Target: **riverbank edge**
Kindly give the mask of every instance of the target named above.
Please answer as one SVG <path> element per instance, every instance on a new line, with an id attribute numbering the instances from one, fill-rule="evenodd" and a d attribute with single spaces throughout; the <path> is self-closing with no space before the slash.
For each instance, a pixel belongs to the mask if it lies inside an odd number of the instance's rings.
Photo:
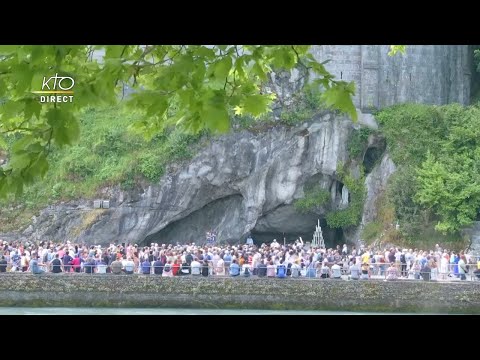
<path id="1" fill-rule="evenodd" d="M 59 274 L 0 274 L 0 307 L 74 307 L 169 308 L 249 309 L 270 310 L 301 310 L 369 312 L 480 314 L 480 282 L 451 282 L 397 281 L 389 282 L 376 280 L 358 281 L 291 279 L 224 278 L 182 277 L 165 278 L 153 275 L 117 275 Z"/>

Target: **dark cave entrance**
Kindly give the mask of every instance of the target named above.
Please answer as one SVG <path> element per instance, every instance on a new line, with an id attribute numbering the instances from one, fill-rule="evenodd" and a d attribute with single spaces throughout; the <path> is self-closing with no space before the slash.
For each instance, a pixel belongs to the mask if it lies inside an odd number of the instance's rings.
<path id="1" fill-rule="evenodd" d="M 363 165 L 365 170 L 365 174 L 369 174 L 380 160 L 382 157 L 386 149 L 386 142 L 383 138 L 379 143 L 374 146 L 372 146 L 368 147 L 364 155 L 363 161 Z"/>
<path id="2" fill-rule="evenodd" d="M 311 242 L 312 240 L 315 229 L 316 220 L 311 223 L 310 229 L 301 228 L 281 229 L 287 231 L 281 231 L 277 229 L 269 228 L 271 229 L 266 229 L 255 227 L 251 232 L 251 234 L 255 244 L 259 246 L 263 243 L 270 244 L 275 238 L 279 244 L 283 244 L 285 238 L 285 243 L 292 243 L 301 236 L 304 242 Z M 338 245 L 342 246 L 345 242 L 345 238 L 343 230 L 342 228 L 336 229 L 328 227 L 326 223 L 326 220 L 321 218 L 320 223 L 325 244 L 327 248 L 334 248 Z M 319 216 L 313 215 L 316 219 Z"/>
<path id="3" fill-rule="evenodd" d="M 216 232 L 218 241 L 226 243 L 235 243 L 242 236 L 240 224 L 242 223 L 240 210 L 242 207 L 243 197 L 239 194 L 233 194 L 213 201 L 201 208 L 180 219 L 173 221 L 161 230 L 146 237 L 140 244 L 145 245 L 155 242 L 161 244 L 174 244 L 178 243 L 183 244 L 195 242 L 197 244 L 204 244 L 206 241 L 206 232 L 212 230 Z"/>

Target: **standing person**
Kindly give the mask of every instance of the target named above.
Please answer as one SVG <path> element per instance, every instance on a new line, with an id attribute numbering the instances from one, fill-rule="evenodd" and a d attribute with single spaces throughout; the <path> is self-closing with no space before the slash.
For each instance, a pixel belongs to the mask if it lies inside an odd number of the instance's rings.
<path id="1" fill-rule="evenodd" d="M 430 281 L 431 279 L 431 269 L 429 265 L 429 261 L 425 262 L 423 267 L 421 269 L 421 275 L 424 281 Z"/>
<path id="2" fill-rule="evenodd" d="M 254 244 L 252 243 L 254 243 L 252 238 L 250 234 L 249 234 L 246 240 L 246 244 L 250 246 Z"/>
<path id="3" fill-rule="evenodd" d="M 93 274 L 95 271 L 96 265 L 95 261 L 93 257 L 88 257 L 86 262 L 84 264 L 84 269 L 85 273 Z"/>
<path id="4" fill-rule="evenodd" d="M 408 277 L 407 266 L 406 251 L 404 250 L 403 249 L 400 255 L 401 274 L 401 277 L 407 278 Z"/>
<path id="5" fill-rule="evenodd" d="M 195 257 L 191 264 L 191 273 L 192 275 L 197 276 L 201 275 L 201 270 L 202 264 L 198 261 L 199 260 Z"/>
<path id="6" fill-rule="evenodd" d="M 180 276 L 190 275 L 190 267 L 186 261 L 184 261 L 181 265 L 181 267 L 177 275 Z"/>
<path id="7" fill-rule="evenodd" d="M 29 266 L 29 258 L 25 252 L 23 252 L 21 256 L 21 266 L 22 272 L 26 272 Z"/>
<path id="8" fill-rule="evenodd" d="M 466 280 L 466 274 L 468 271 L 466 264 L 465 257 L 466 256 L 462 254 L 461 256 L 460 254 L 458 265 L 458 272 L 461 280 Z"/>
<path id="9" fill-rule="evenodd" d="M 300 267 L 298 263 L 298 259 L 291 264 L 291 277 L 295 278 L 300 276 Z"/>
<path id="10" fill-rule="evenodd" d="M 251 274 L 252 273 L 251 266 L 247 261 L 246 264 L 245 262 L 242 268 L 243 272 L 243 276 L 245 277 L 249 277 Z"/>
<path id="11" fill-rule="evenodd" d="M 428 262 L 428 264 L 431 270 L 431 280 L 437 280 L 438 278 L 438 270 L 437 263 L 434 256 L 431 256 Z"/>
<path id="12" fill-rule="evenodd" d="M 207 260 L 205 259 L 202 264 L 201 273 L 202 276 L 207 277 L 209 276 L 209 265 Z"/>
<path id="13" fill-rule="evenodd" d="M 449 272 L 449 263 L 448 254 L 445 252 L 444 252 L 440 260 L 440 276 L 442 280 L 446 280 Z"/>
<path id="14" fill-rule="evenodd" d="M 231 256 L 229 251 L 226 251 L 225 255 L 223 257 L 225 269 L 225 273 L 229 273 L 230 269 L 230 265 L 232 260 L 232 256 Z"/>
<path id="15" fill-rule="evenodd" d="M 459 259 L 455 253 L 453 251 L 452 254 L 450 258 L 450 270 L 451 274 L 455 277 L 458 277 L 458 263 Z"/>
<path id="16" fill-rule="evenodd" d="M 421 279 L 420 278 L 421 267 L 420 262 L 419 260 L 415 260 L 415 261 L 412 267 L 412 271 L 414 275 L 414 279 L 417 280 Z"/>
<path id="17" fill-rule="evenodd" d="M 215 270 L 215 274 L 218 276 L 225 276 L 225 271 L 224 262 L 222 258 L 220 257 L 217 262 Z"/>
<path id="18" fill-rule="evenodd" d="M 163 271 L 164 265 L 162 262 L 160 257 L 158 257 L 156 261 L 155 261 L 153 265 L 154 269 L 154 274 L 158 275 L 162 275 Z"/>
<path id="19" fill-rule="evenodd" d="M 5 260 L 5 256 L 2 255 L 0 258 L 0 272 L 6 272 L 6 271 L 8 264 L 6 258 Z"/>
<path id="20" fill-rule="evenodd" d="M 72 267 L 75 273 L 80 273 L 81 267 L 81 260 L 78 253 L 77 253 L 72 261 Z"/>
<path id="21" fill-rule="evenodd" d="M 51 272 L 54 273 L 61 273 L 62 271 L 62 263 L 60 259 L 59 260 L 59 255 L 60 254 L 56 253 L 54 259 L 52 260 L 50 264 L 51 266 Z"/>
<path id="22" fill-rule="evenodd" d="M 348 249 L 346 244 L 343 244 L 342 253 L 343 256 L 347 256 L 348 252 Z"/>
<path id="23" fill-rule="evenodd" d="M 173 277 L 172 268 L 172 264 L 170 260 L 167 260 L 167 262 L 164 267 L 162 274 L 162 277 Z"/>
<path id="24" fill-rule="evenodd" d="M 181 263 L 181 259 L 179 258 L 175 258 L 173 263 L 172 270 L 173 276 L 178 276 L 180 275 Z"/>
<path id="25" fill-rule="evenodd" d="M 62 260 L 63 260 L 64 270 L 67 274 L 68 273 L 70 272 L 73 259 L 70 255 L 70 252 L 67 250 L 64 255 Z"/>

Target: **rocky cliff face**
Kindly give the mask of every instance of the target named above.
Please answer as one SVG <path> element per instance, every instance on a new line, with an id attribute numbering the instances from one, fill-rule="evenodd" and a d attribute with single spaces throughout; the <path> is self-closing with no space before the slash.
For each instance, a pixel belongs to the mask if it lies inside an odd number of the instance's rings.
<path id="1" fill-rule="evenodd" d="M 294 128 L 276 127 L 264 133 L 256 135 L 246 131 L 233 133 L 216 139 L 190 162 L 175 172 L 164 176 L 158 184 L 144 189 L 140 192 L 125 192 L 111 188 L 104 196 L 110 200 L 110 209 L 93 209 L 93 200 L 59 205 L 44 210 L 22 234 L 31 240 L 44 239 L 83 241 L 89 243 L 107 243 L 111 241 L 140 243 L 161 242 L 204 242 L 206 230 L 214 229 L 218 235 L 218 240 L 233 242 L 243 239 L 251 231 L 257 241 L 270 241 L 275 237 L 281 242 L 284 235 L 287 241 L 301 236 L 306 240 L 310 240 L 319 215 L 303 215 L 295 211 L 293 204 L 294 200 L 303 196 L 305 182 L 317 183 L 330 191 L 334 206 L 346 206 L 342 201 L 342 184 L 336 178 L 337 164 L 347 162 L 347 145 L 349 136 L 353 128 L 353 123 L 345 117 L 326 113 L 309 122 Z M 336 241 L 343 241 L 342 234 L 325 228 L 327 242 L 333 243 L 334 236 L 341 237 Z"/>
<path id="2" fill-rule="evenodd" d="M 471 253 L 476 254 L 474 255 L 480 256 L 480 221 L 475 221 L 472 226 L 464 230 L 464 235 L 466 235 L 470 240 L 470 249 Z"/>

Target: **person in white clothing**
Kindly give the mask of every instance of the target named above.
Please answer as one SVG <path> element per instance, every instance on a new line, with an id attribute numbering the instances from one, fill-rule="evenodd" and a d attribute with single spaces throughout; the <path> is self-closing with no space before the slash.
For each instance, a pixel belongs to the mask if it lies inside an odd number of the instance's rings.
<path id="1" fill-rule="evenodd" d="M 446 280 L 449 272 L 449 263 L 448 254 L 445 252 L 444 252 L 440 260 L 440 277 L 442 280 Z"/>
<path id="2" fill-rule="evenodd" d="M 350 275 L 350 279 L 354 280 L 358 280 L 360 277 L 360 273 L 361 269 L 360 268 L 357 264 L 355 260 L 353 260 L 353 264 L 351 265 L 349 269 Z"/>
<path id="3" fill-rule="evenodd" d="M 172 262 L 171 261 L 167 261 L 167 264 L 165 264 L 162 274 L 162 277 L 173 277 L 172 264 Z"/>
<path id="4" fill-rule="evenodd" d="M 191 274 L 197 276 L 201 275 L 201 272 L 202 264 L 198 261 L 199 260 L 195 257 L 191 264 Z"/>
<path id="5" fill-rule="evenodd" d="M 132 259 L 131 257 L 128 257 L 124 264 L 123 268 L 124 268 L 126 274 L 133 274 L 134 272 L 135 264 Z"/>
<path id="6" fill-rule="evenodd" d="M 217 262 L 215 270 L 215 274 L 219 276 L 225 276 L 225 271 L 224 260 L 221 258 L 219 258 Z"/>
<path id="7" fill-rule="evenodd" d="M 341 268 L 338 263 L 336 263 L 331 267 L 332 277 L 334 279 L 341 279 Z"/>

